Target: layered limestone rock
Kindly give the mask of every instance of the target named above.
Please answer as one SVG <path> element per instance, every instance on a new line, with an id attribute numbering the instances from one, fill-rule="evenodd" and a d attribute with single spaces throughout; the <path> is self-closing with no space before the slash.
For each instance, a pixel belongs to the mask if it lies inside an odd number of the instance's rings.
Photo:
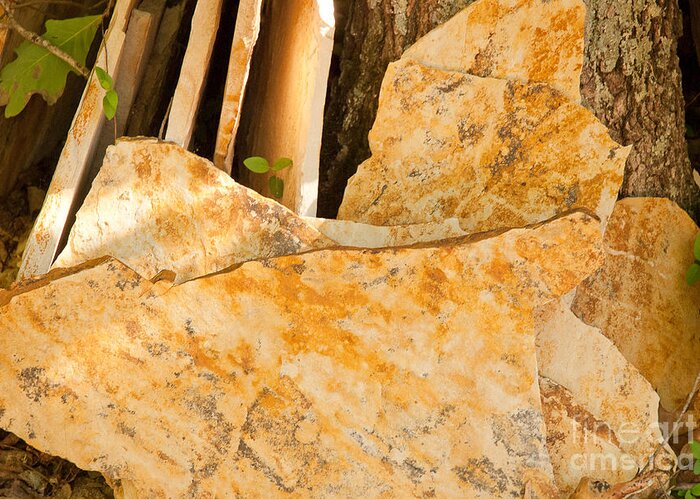
<path id="1" fill-rule="evenodd" d="M 578 288 L 572 309 L 585 323 L 598 327 L 657 390 L 664 408 L 672 412 L 680 410 L 684 404 L 700 369 L 700 346 L 696 338 L 700 328 L 700 288 L 687 286 L 684 278 L 685 272 L 693 261 L 693 243 L 699 229 L 689 216 L 670 200 L 658 198 L 628 198 L 618 202 L 609 221 L 605 236 L 605 265 Z"/>
<path id="2" fill-rule="evenodd" d="M 587 110 L 546 85 L 487 78 L 429 68 L 409 60 L 402 60 L 389 66 L 382 91 L 377 119 L 370 135 L 373 156 L 363 164 L 349 182 L 338 218 L 377 225 L 416 224 L 458 217 L 466 231 L 477 232 L 503 227 L 517 227 L 544 220 L 572 208 L 584 207 L 594 211 L 603 222 L 612 210 L 622 179 L 625 161 L 629 151 L 610 139 L 606 128 Z"/>
<path id="3" fill-rule="evenodd" d="M 283 206 L 240 185 L 207 161 L 174 144 L 151 139 L 123 140 L 109 149 L 102 167 L 83 205 L 79 211 L 65 248 L 52 267 L 69 267 L 106 255 L 120 259 L 141 275 L 149 279 L 164 270 L 176 272 L 176 283 L 218 271 L 235 264 L 249 260 L 297 253 L 333 245 L 331 241 Z"/>
<path id="4" fill-rule="evenodd" d="M 518 80 L 524 82 L 546 83 L 558 90 L 570 100 L 580 102 L 579 90 L 584 48 L 584 24 L 586 9 L 582 0 L 480 0 L 469 6 L 450 20 L 424 36 L 404 53 L 403 58 L 415 60 L 426 66 L 447 70 L 461 71 L 479 76 Z"/>
<path id="5" fill-rule="evenodd" d="M 0 424 L 45 451 L 67 457 L 83 468 L 101 470 L 121 494 L 128 496 L 518 496 L 552 480 L 538 389 L 533 309 L 569 291 L 600 265 L 599 222 L 584 213 L 574 213 L 542 225 L 437 245 L 379 250 L 325 250 L 243 264 L 237 268 L 172 287 L 160 287 L 111 258 L 64 270 L 0 295 L 0 365 L 9 367 L 0 378 Z"/>
<path id="6" fill-rule="evenodd" d="M 538 310 L 536 318 L 537 330 L 537 353 L 540 375 L 547 378 L 547 389 L 541 388 L 543 395 L 543 405 L 552 411 L 545 411 L 548 434 L 548 443 L 558 487 L 565 497 L 573 492 L 584 476 L 614 484 L 633 479 L 639 469 L 646 465 L 663 440 L 658 421 L 659 397 L 649 382 L 622 355 L 612 342 L 603 335 L 599 329 L 586 325 L 571 312 L 569 305 L 573 297 L 569 295 Z"/>

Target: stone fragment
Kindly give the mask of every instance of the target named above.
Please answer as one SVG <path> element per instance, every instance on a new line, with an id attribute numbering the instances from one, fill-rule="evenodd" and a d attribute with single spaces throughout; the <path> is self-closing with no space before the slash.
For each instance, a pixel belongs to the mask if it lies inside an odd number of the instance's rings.
<path id="1" fill-rule="evenodd" d="M 219 168 L 230 174 L 232 169 L 235 139 L 240 121 L 240 115 L 251 66 L 253 51 L 257 41 L 260 29 L 262 0 L 241 0 L 239 4 L 230 56 L 219 125 L 217 135 L 214 156 L 214 164 Z"/>
<path id="2" fill-rule="evenodd" d="M 183 61 L 169 116 L 165 139 L 176 143 L 186 148 L 189 147 L 201 99 L 203 94 L 212 54 L 220 20 L 223 0 L 198 0 L 192 18 L 190 35 Z"/>
<path id="3" fill-rule="evenodd" d="M 547 420 L 548 441 L 557 485 L 566 496 L 574 491 L 583 477 L 587 476 L 613 484 L 630 480 L 648 461 L 663 440 L 658 421 L 659 397 L 649 382 L 622 355 L 612 342 L 603 335 L 599 329 L 586 325 L 571 312 L 569 305 L 574 296 L 570 295 L 561 300 L 553 302 L 539 309 L 537 313 L 537 355 L 540 375 L 561 388 L 542 392 L 553 412 L 560 415 L 560 420 Z M 562 432 L 562 427 L 570 431 L 576 429 L 571 439 L 559 439 Z"/>
<path id="4" fill-rule="evenodd" d="M 28 241 L 19 273 L 20 280 L 48 272 L 56 256 L 68 222 L 77 209 L 74 205 L 78 202 L 102 130 L 107 122 L 103 114 L 102 103 L 104 92 L 94 72 L 88 81 L 57 164 L 43 207 L 37 218 Z M 136 0 L 117 0 L 111 18 L 105 41 L 101 46 L 95 65 L 105 69 L 117 80 L 119 63 L 125 42 L 128 21 Z"/>
<path id="5" fill-rule="evenodd" d="M 682 408 L 700 369 L 700 345 L 696 338 L 700 328 L 700 287 L 689 287 L 684 280 L 685 272 L 693 261 L 693 243 L 699 228 L 686 213 L 671 201 L 661 198 L 626 198 L 617 203 L 608 224 L 605 236 L 606 265 L 580 285 L 572 306 L 573 312 L 585 322 L 598 328 L 612 341 L 628 361 L 632 363 L 659 393 L 661 404 L 667 411 L 674 412 Z"/>
<path id="6" fill-rule="evenodd" d="M 505 227 L 517 227 L 544 220 L 569 209 L 583 207 L 595 212 L 604 222 L 612 209 L 622 179 L 625 161 L 629 151 L 612 141 L 603 125 L 587 110 L 546 85 L 485 78 L 424 67 L 412 61 L 403 60 L 389 66 L 382 91 L 377 118 L 369 140 L 374 155 L 363 164 L 349 182 L 338 218 L 377 225 L 416 224 L 458 217 L 465 231 L 476 232 Z"/>
<path id="7" fill-rule="evenodd" d="M 432 223 L 397 226 L 376 226 L 348 221 L 307 217 L 303 219 L 325 236 L 337 244 L 343 246 L 365 248 L 380 248 L 411 245 L 424 242 L 434 242 L 469 235 L 461 228 L 459 219 L 448 219 L 440 223 Z"/>
<path id="8" fill-rule="evenodd" d="M 440 246 L 370 250 L 326 250 L 243 264 L 235 269 L 162 289 L 111 258 L 56 272 L 0 295 L 0 365 L 12 368 L 0 372 L 0 424 L 42 450 L 67 457 L 82 468 L 102 471 L 120 494 L 128 497 L 243 496 L 518 496 L 551 480 L 537 381 L 533 309 L 567 292 L 600 264 L 599 221 L 583 213 L 574 213 L 541 225 L 504 232 L 491 237 L 462 238 Z"/>
<path id="9" fill-rule="evenodd" d="M 415 60 L 426 66 L 446 70 L 460 71 L 478 76 L 518 80 L 522 82 L 547 83 L 575 103 L 580 101 L 580 76 L 583 62 L 585 6 L 581 0 L 478 0 L 455 16 L 420 39 L 404 53 L 403 58 Z"/>
<path id="10" fill-rule="evenodd" d="M 164 270 L 176 272 L 178 283 L 219 271 L 232 265 L 250 260 L 297 253 L 332 245 L 331 241 L 284 207 L 238 184 L 207 161 L 174 144 L 161 142 L 154 139 L 122 139 L 107 152 L 103 166 L 77 216 L 65 249 L 57 259 L 53 267 L 69 267 L 106 255 L 120 259 L 142 276 L 149 278 Z"/>
<path id="11" fill-rule="evenodd" d="M 241 158 L 260 155 L 272 162 L 281 157 L 292 158 L 295 166 L 275 174 L 285 182 L 284 195 L 280 202 L 301 216 L 316 216 L 320 153 L 323 118 L 334 39 L 335 24 L 333 0 L 271 0 L 267 9 L 267 28 L 261 32 L 257 45 L 256 55 L 248 86 L 241 130 L 245 140 L 238 142 L 236 154 Z M 244 167 L 241 171 L 241 182 L 272 198 L 268 185 L 268 175 L 249 174 Z M 230 169 L 230 164 L 225 164 L 224 170 Z"/>
<path id="12" fill-rule="evenodd" d="M 631 480 L 638 472 L 638 464 L 634 458 L 622 450 L 615 434 L 605 422 L 598 419 L 584 406 L 580 404 L 566 388 L 545 377 L 540 377 L 540 388 L 543 412 L 547 431 L 547 444 L 556 483 L 562 498 L 568 498 L 575 490 L 581 479 L 587 477 L 610 484 L 615 484 Z"/>

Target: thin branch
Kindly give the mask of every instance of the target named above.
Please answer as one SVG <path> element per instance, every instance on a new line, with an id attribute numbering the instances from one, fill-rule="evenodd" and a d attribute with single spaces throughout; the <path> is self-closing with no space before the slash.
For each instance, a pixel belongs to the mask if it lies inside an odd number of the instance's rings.
<path id="1" fill-rule="evenodd" d="M 89 78 L 89 71 L 81 64 L 72 57 L 59 48 L 35 33 L 28 30 L 21 26 L 16 20 L 12 12 L 12 7 L 7 0 L 0 0 L 0 6 L 5 12 L 5 17 L 8 21 L 0 25 L 11 29 L 27 40 L 42 47 L 71 66 L 76 71 L 85 78 Z"/>
<path id="2" fill-rule="evenodd" d="M 650 459 L 641 470 L 640 473 L 645 471 L 652 463 L 655 459 L 657 454 L 663 446 L 667 445 L 670 440 L 676 433 L 680 427 L 681 421 L 688 411 L 692 403 L 697 395 L 700 388 L 700 372 L 698 372 L 691 391 L 689 394 L 681 412 L 675 420 L 671 431 L 663 441 L 657 445 Z"/>

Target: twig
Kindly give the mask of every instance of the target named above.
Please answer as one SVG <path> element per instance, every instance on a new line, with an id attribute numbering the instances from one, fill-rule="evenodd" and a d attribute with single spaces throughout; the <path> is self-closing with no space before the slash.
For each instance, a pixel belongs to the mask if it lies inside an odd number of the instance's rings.
<path id="1" fill-rule="evenodd" d="M 644 472 L 653 461 L 657 454 L 664 445 L 668 444 L 671 437 L 675 435 L 679 428 L 682 419 L 685 415 L 690 407 L 691 404 L 695 398 L 700 388 L 700 372 L 698 372 L 694 382 L 692 390 L 691 390 L 681 412 L 674 422 L 673 428 L 666 438 L 662 442 L 658 444 L 650 459 L 640 472 Z"/>
<path id="2" fill-rule="evenodd" d="M 16 20 L 12 12 L 12 7 L 7 0 L 0 0 L 0 6 L 5 12 L 5 17 L 8 21 L 1 26 L 6 27 L 14 31 L 27 40 L 42 47 L 71 66 L 77 72 L 85 78 L 89 78 L 89 71 L 81 64 L 62 50 L 40 36 L 22 27 Z"/>

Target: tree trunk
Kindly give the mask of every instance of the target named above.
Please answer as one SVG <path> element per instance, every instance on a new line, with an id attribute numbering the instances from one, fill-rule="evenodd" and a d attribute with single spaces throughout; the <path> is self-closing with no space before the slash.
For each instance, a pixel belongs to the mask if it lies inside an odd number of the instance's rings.
<path id="1" fill-rule="evenodd" d="M 336 217 L 347 181 L 355 172 L 358 165 L 370 156 L 367 136 L 376 116 L 379 92 L 384 74 L 389 63 L 398 59 L 406 48 L 427 32 L 450 18 L 474 0 L 456 0 L 448 2 L 441 0 L 335 0 L 342 18 L 346 18 L 344 26 L 339 26 L 339 37 L 343 35 L 339 76 L 334 76 L 329 83 L 329 99 L 327 104 L 322 144 L 318 215 L 322 217 Z M 343 4 L 350 4 L 346 10 Z"/>
<path id="2" fill-rule="evenodd" d="M 589 0 L 586 30 L 586 48 L 581 83 L 582 96 L 587 104 L 603 123 L 611 129 L 611 136 L 623 144 L 633 144 L 633 149 L 627 163 L 621 196 L 656 196 L 669 198 L 677 203 L 697 220 L 700 213 L 700 194 L 693 180 L 685 136 L 685 114 L 678 57 L 676 52 L 677 42 L 682 30 L 682 19 L 677 0 Z"/>
<path id="3" fill-rule="evenodd" d="M 634 148 L 627 165 L 621 196 L 659 196 L 671 198 L 698 220 L 700 196 L 694 183 L 685 140 L 684 107 L 676 48 L 681 29 L 681 14 L 676 0 L 587 0 L 586 50 L 581 87 L 584 100 L 590 108 L 611 130 L 612 137 L 623 144 L 633 144 Z M 376 115 L 379 90 L 388 63 L 399 58 L 403 51 L 418 38 L 469 4 L 471 0 L 444 2 L 437 0 L 347 0 L 349 4 L 338 77 L 332 79 L 327 106 L 322 147 L 319 198 L 319 216 L 335 217 L 348 179 L 370 154 L 367 137 Z"/>

